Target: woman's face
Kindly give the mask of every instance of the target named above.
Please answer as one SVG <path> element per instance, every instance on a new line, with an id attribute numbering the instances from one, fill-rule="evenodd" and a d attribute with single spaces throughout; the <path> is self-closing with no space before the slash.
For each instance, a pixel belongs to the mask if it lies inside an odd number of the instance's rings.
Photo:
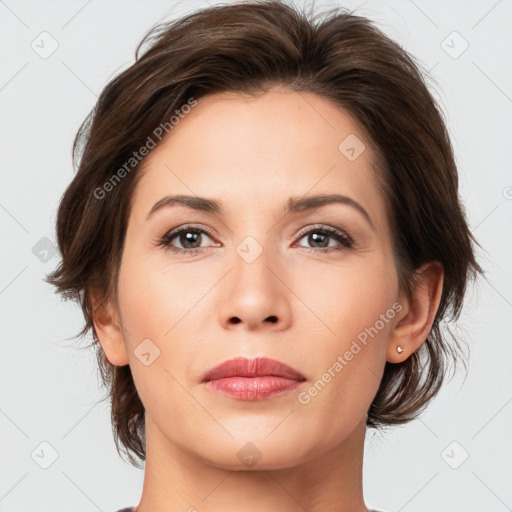
<path id="1" fill-rule="evenodd" d="M 389 334 L 398 319 L 398 285 L 384 198 L 378 188 L 371 164 L 373 156 L 362 131 L 352 118 L 329 101 L 313 94 L 274 89 L 257 99 L 231 94 L 205 96 L 175 126 L 165 140 L 149 154 L 133 197 L 119 277 L 119 316 L 123 329 L 127 360 L 114 363 L 129 364 L 147 416 L 148 437 L 159 439 L 160 449 L 178 447 L 209 463 L 229 469 L 239 468 L 259 458 L 258 469 L 290 467 L 340 445 L 357 427 L 365 424 L 367 411 L 377 391 L 384 368 Z M 302 374 L 302 381 L 273 378 L 279 392 L 265 394 L 270 377 L 236 379 L 217 381 L 217 386 L 203 382 L 206 372 L 225 361 L 236 358 L 269 358 L 285 363 Z M 165 197 L 180 195 L 218 203 L 219 212 L 171 201 L 149 213 Z M 350 199 L 309 208 L 289 207 L 315 196 L 339 195 Z M 168 246 L 163 245 L 166 234 L 180 227 L 187 227 L 181 234 L 167 237 Z"/>

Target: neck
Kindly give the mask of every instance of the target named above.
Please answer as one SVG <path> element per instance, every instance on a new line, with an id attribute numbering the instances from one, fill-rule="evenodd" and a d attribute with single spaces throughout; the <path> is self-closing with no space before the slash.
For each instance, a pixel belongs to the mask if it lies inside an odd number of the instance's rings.
<path id="1" fill-rule="evenodd" d="M 146 415 L 146 459 L 143 492 L 136 512 L 171 512 L 175 511 L 200 512 L 260 512 L 264 510 L 268 512 L 322 512 L 340 510 L 351 512 L 367 512 L 363 497 L 362 482 L 362 471 L 364 440 L 366 430 L 365 423 L 361 422 L 343 442 L 292 467 L 258 470 L 256 465 L 252 468 L 233 471 L 218 467 L 177 445 L 167 438 Z"/>

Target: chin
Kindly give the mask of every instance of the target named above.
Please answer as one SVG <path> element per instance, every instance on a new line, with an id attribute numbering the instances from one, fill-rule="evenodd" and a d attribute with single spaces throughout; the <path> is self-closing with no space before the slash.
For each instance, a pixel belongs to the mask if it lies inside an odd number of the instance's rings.
<path id="1" fill-rule="evenodd" d="M 257 433 L 251 434 L 247 428 L 243 436 L 236 436 L 232 439 L 220 441 L 213 441 L 206 446 L 207 450 L 198 454 L 207 464 L 231 471 L 243 471 L 274 470 L 290 468 L 305 462 L 314 456 L 315 447 L 305 445 L 303 438 L 290 435 L 289 431 L 285 430 L 278 434 L 274 432 L 269 435 L 272 429 L 267 430 L 265 434 Z M 193 446 L 197 451 L 197 442 Z"/>

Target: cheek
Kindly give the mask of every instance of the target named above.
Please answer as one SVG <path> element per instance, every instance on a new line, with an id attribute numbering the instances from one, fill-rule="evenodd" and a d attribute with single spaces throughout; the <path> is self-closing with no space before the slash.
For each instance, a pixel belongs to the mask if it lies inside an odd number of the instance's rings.
<path id="1" fill-rule="evenodd" d="M 126 335 L 125 340 L 129 352 L 130 366 L 137 392 L 147 413 L 160 424 L 164 424 L 176 409 L 193 417 L 198 414 L 193 402 L 180 383 L 187 383 L 182 368 L 187 368 L 197 356 L 198 346 L 185 340 L 190 340 L 189 332 L 185 332 L 187 327 L 186 314 L 191 308 L 188 292 L 184 298 L 180 293 L 183 285 L 179 281 L 179 277 L 164 273 L 160 267 L 147 259 L 126 259 L 121 267 L 119 278 L 119 295 L 121 316 Z"/>
<path id="2" fill-rule="evenodd" d="M 200 348 L 198 342 L 202 337 L 197 335 L 198 329 L 201 335 L 205 331 L 204 318 L 210 318 L 200 312 L 202 304 L 199 300 L 211 286 L 212 276 L 205 280 L 188 272 L 179 272 L 168 265 L 163 257 L 159 259 L 129 255 L 122 263 L 119 276 L 119 296 L 121 317 L 126 334 L 125 338 L 134 372 L 141 373 L 139 367 L 143 367 L 137 359 L 143 348 L 150 352 L 150 357 L 154 357 L 153 352 L 157 355 L 151 365 L 163 372 L 165 368 L 172 374 L 180 373 L 197 355 Z"/>
<path id="3" fill-rule="evenodd" d="M 143 337 L 154 338 L 160 343 L 165 343 L 171 335 L 172 331 L 179 327 L 178 321 L 189 311 L 200 296 L 200 279 L 194 279 L 182 272 L 173 272 L 173 268 L 166 265 L 165 258 L 138 257 L 134 255 L 123 260 L 119 277 L 119 292 L 121 311 L 123 315 L 123 320 L 130 334 L 136 334 L 137 338 Z M 193 290 L 194 285 L 198 290 Z"/>
<path id="4" fill-rule="evenodd" d="M 312 331 L 326 339 L 337 340 L 342 343 L 356 336 L 366 328 L 371 326 L 391 307 L 397 296 L 397 286 L 394 265 L 381 253 L 376 252 L 368 256 L 347 256 L 345 261 L 331 265 L 321 265 L 316 263 L 307 267 L 297 269 L 291 275 L 294 290 L 311 314 L 305 315 Z"/>
<path id="5" fill-rule="evenodd" d="M 348 265 L 337 267 L 326 273 L 320 272 L 301 289 L 301 297 L 308 297 L 308 305 L 317 315 L 306 315 L 311 326 L 305 325 L 304 331 L 315 332 L 315 350 L 309 352 L 308 361 L 312 385 L 302 403 L 316 402 L 317 406 L 333 403 L 338 411 L 342 410 L 363 413 L 370 404 L 378 388 L 385 361 L 386 342 L 396 313 L 392 306 L 396 299 L 396 283 L 394 269 L 383 259 L 377 257 L 372 260 L 354 259 Z"/>

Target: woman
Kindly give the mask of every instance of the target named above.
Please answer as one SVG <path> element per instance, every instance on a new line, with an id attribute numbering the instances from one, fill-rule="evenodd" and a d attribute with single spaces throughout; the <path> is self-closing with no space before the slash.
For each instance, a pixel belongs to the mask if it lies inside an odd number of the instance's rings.
<path id="1" fill-rule="evenodd" d="M 441 322 L 458 318 L 468 280 L 483 272 L 474 257 L 473 243 L 458 195 L 458 176 L 450 142 L 441 114 L 412 58 L 366 19 L 338 9 L 316 18 L 276 0 L 207 8 L 162 26 L 146 36 L 136 52 L 136 62 L 109 83 L 74 141 L 79 170 L 61 200 L 56 227 L 63 263 L 47 278 L 61 293 L 80 302 L 86 322 L 80 334 L 93 332 L 100 370 L 110 398 L 116 445 L 134 465 L 145 461 L 143 493 L 136 512 L 182 511 L 368 511 L 363 498 L 362 463 L 366 429 L 407 423 L 418 416 L 440 389 L 450 360 L 460 357 L 458 340 L 448 343 Z"/>

